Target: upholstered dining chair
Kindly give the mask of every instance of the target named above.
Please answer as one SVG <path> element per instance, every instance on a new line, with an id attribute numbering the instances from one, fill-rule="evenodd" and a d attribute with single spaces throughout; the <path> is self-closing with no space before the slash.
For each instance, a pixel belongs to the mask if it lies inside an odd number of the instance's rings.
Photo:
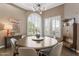
<path id="1" fill-rule="evenodd" d="M 11 50 L 14 56 L 17 52 L 16 41 L 18 41 L 14 38 L 12 38 L 10 39 L 11 45 Z"/>
<path id="2" fill-rule="evenodd" d="M 53 48 L 51 47 L 47 48 L 42 49 L 38 52 L 39 56 L 47 56 L 51 50 Z"/>
<path id="3" fill-rule="evenodd" d="M 26 35 L 22 35 L 22 36 L 16 43 L 16 44 L 18 47 L 22 47 L 25 46 L 26 42 Z"/>
<path id="4" fill-rule="evenodd" d="M 31 48 L 24 47 L 20 47 L 18 50 L 19 56 L 38 56 L 38 55 L 35 49 Z"/>
<path id="5" fill-rule="evenodd" d="M 62 48 L 63 44 L 63 42 L 59 42 L 59 43 L 52 47 L 43 49 L 39 51 L 39 55 L 42 56 L 57 56 L 61 55 Z"/>
<path id="6" fill-rule="evenodd" d="M 60 56 L 62 51 L 63 42 L 60 42 L 53 47 L 52 48 L 49 54 L 47 55 L 52 56 Z"/>

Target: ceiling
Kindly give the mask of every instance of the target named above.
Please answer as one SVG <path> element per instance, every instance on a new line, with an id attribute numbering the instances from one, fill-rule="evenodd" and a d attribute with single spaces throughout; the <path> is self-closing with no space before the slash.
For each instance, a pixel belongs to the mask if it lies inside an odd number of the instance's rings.
<path id="1" fill-rule="evenodd" d="M 61 5 L 65 3 L 40 3 L 41 5 L 41 10 L 44 11 L 55 7 Z M 15 5 L 23 9 L 33 11 L 33 9 L 34 3 L 12 3 Z"/>

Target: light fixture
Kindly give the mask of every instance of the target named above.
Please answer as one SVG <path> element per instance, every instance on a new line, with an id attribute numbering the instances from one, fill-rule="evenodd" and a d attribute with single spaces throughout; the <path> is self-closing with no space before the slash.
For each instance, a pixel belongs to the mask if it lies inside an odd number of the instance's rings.
<path id="1" fill-rule="evenodd" d="M 43 9 L 42 5 L 38 3 L 39 4 L 33 4 L 33 11 L 35 12 L 39 12 L 41 15 L 43 10 L 41 9 Z"/>
<path id="2" fill-rule="evenodd" d="M 5 23 L 4 30 L 6 30 L 6 35 L 9 36 L 11 35 L 12 27 L 12 25 L 8 24 Z"/>

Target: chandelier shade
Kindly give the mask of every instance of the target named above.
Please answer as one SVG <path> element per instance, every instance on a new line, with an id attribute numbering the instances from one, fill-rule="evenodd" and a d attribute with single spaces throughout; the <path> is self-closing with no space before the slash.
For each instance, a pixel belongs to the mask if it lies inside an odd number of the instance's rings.
<path id="1" fill-rule="evenodd" d="M 34 4 L 33 5 L 33 11 L 36 12 L 40 12 L 38 13 L 42 14 L 42 11 L 46 8 L 41 5 L 43 4 L 36 3 Z"/>

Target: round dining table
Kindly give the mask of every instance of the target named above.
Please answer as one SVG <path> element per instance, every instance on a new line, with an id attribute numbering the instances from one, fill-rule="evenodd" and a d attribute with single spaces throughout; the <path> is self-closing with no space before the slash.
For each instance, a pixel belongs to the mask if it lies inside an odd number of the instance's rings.
<path id="1" fill-rule="evenodd" d="M 37 50 L 41 49 L 46 48 L 52 47 L 57 44 L 58 41 L 54 38 L 48 37 L 47 36 L 45 37 L 36 38 L 36 36 L 28 36 L 25 41 L 25 42 L 24 46 L 29 48 L 33 48 Z"/>

